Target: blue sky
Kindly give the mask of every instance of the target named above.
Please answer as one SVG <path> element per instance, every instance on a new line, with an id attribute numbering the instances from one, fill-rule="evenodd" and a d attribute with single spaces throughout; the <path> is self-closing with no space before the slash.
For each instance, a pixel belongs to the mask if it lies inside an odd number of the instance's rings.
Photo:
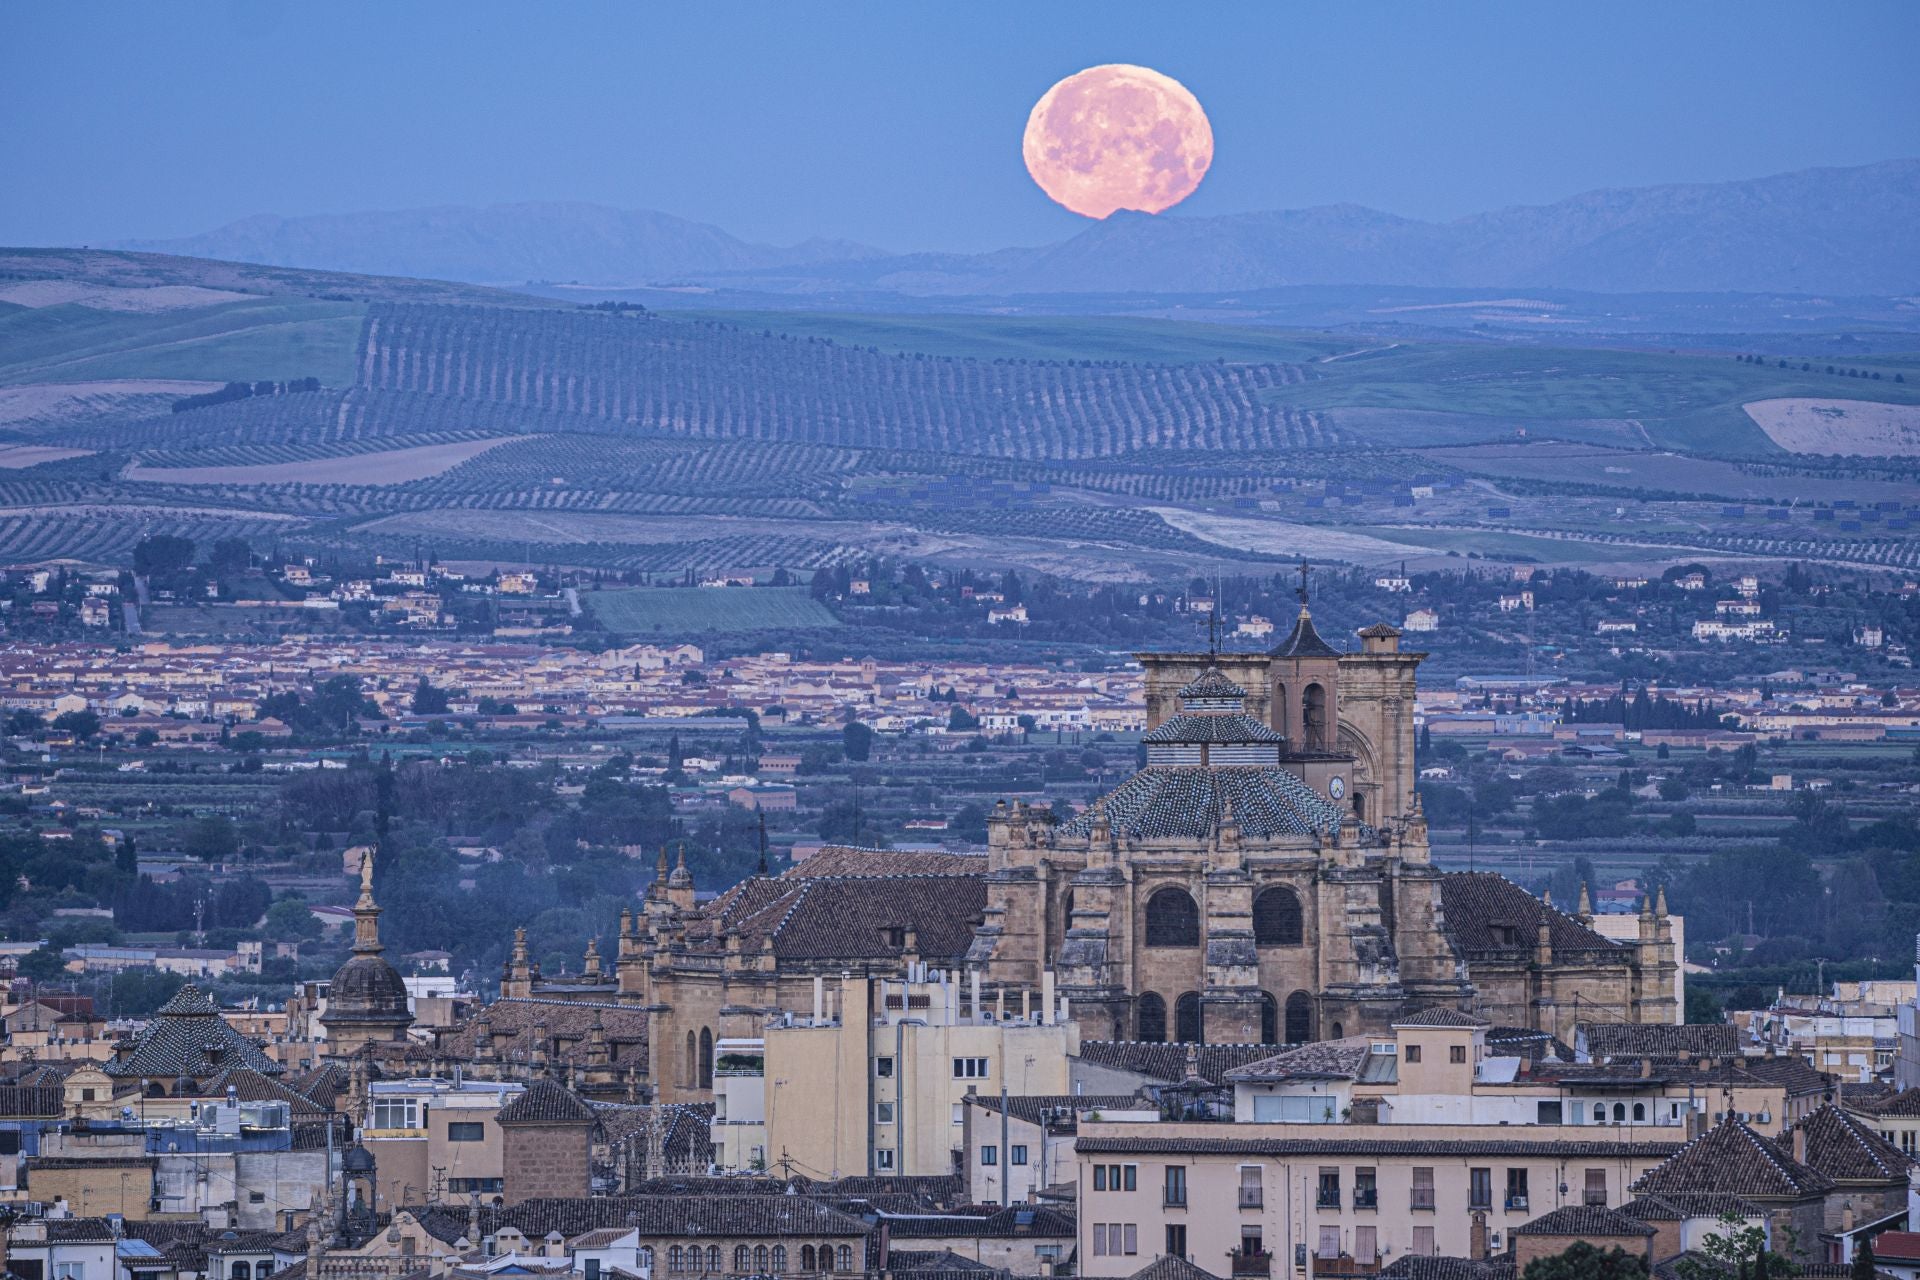
<path id="1" fill-rule="evenodd" d="M 1097 62 L 1143 62 L 1185 81 L 1210 113 L 1218 145 L 1210 177 L 1178 213 L 1209 214 L 1351 201 L 1426 219 L 1554 199 L 1594 187 L 1727 179 L 1920 154 L 1920 3 L 1841 3 L 1368 4 L 892 3 L 365 3 L 218 0 L 182 5 L 75 3 L 0 6 L 0 243 L 51 244 L 187 234 L 254 213 L 294 214 L 528 200 L 582 200 L 678 213 L 766 242 L 845 236 L 893 249 L 980 249 L 1064 238 L 1086 223 L 1049 203 L 1024 175 L 1018 141 L 1030 105 L 1055 79 Z"/>

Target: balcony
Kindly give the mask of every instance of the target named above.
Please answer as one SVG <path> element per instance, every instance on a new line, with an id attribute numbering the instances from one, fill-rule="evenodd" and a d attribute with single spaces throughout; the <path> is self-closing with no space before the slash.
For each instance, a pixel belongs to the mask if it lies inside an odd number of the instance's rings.
<path id="1" fill-rule="evenodd" d="M 1410 1209 L 1417 1210 L 1431 1211 L 1436 1208 L 1435 1197 L 1435 1190 L 1431 1188 L 1416 1188 L 1411 1191 Z"/>
<path id="2" fill-rule="evenodd" d="M 1170 1208 L 1186 1208 L 1188 1203 L 1186 1189 L 1182 1187 L 1176 1188 L 1168 1187 L 1163 1189 L 1163 1207 Z"/>
<path id="3" fill-rule="evenodd" d="M 1469 1211 L 1492 1211 L 1492 1201 L 1490 1197 L 1470 1196 Z"/>
<path id="4" fill-rule="evenodd" d="M 1505 1199 L 1505 1208 L 1509 1211 L 1529 1211 L 1529 1198 L 1526 1193 L 1508 1195 Z"/>
<path id="5" fill-rule="evenodd" d="M 1606 1191 L 1586 1191 L 1583 1197 L 1583 1205 L 1590 1207 L 1607 1207 L 1608 1199 Z"/>
<path id="6" fill-rule="evenodd" d="M 1235 1251 L 1229 1254 L 1231 1262 L 1230 1274 L 1234 1277 L 1270 1277 L 1272 1265 L 1272 1255 L 1265 1251 L 1254 1253 Z"/>
<path id="7" fill-rule="evenodd" d="M 1354 1193 L 1353 1202 L 1353 1207 L 1357 1209 L 1378 1209 L 1378 1193 L 1376 1188 L 1357 1188 Z"/>
<path id="8" fill-rule="evenodd" d="M 1338 1188 L 1329 1189 L 1324 1187 L 1318 1190 L 1316 1198 L 1316 1208 L 1325 1209 L 1339 1209 L 1341 1205 L 1341 1198 Z"/>
<path id="9" fill-rule="evenodd" d="M 1238 1206 L 1243 1209 L 1258 1209 L 1263 1207 L 1263 1188 L 1256 1186 L 1240 1186 L 1238 1190 Z"/>

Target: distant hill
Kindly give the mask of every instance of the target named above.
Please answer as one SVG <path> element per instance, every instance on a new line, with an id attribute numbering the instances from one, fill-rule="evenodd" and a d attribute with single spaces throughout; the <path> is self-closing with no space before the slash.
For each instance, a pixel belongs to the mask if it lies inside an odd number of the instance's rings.
<path id="1" fill-rule="evenodd" d="M 813 241 L 783 249 L 745 242 L 716 227 L 656 212 L 623 211 L 585 204 L 529 204 L 288 218 L 258 216 L 185 240 L 142 242 L 127 247 L 272 264 L 498 283 L 569 282 L 605 287 L 696 281 L 800 296 L 855 288 L 893 295 L 1195 293 L 1310 285 L 1382 285 L 1459 288 L 1555 288 L 1606 293 L 1773 293 L 1889 296 L 1920 290 L 1920 159 L 1848 168 L 1817 169 L 1736 182 L 1598 190 L 1541 206 L 1518 206 L 1435 224 L 1349 204 L 1204 218 L 1120 213 L 1059 244 L 978 254 L 893 255 L 842 241 Z"/>
<path id="2" fill-rule="evenodd" d="M 1810 170 L 1741 182 L 1597 190 L 1548 205 L 1512 207 L 1444 223 L 1422 222 L 1351 204 L 1204 218 L 1120 213 L 1055 246 L 1011 255 L 877 260 L 840 268 L 838 275 L 910 293 L 1195 293 L 1307 285 L 1381 285 L 1456 288 L 1552 288 L 1607 293 L 1773 293 L 1887 296 L 1920 291 L 1920 160 L 1900 160 L 1855 168 Z"/>
<path id="3" fill-rule="evenodd" d="M 475 208 L 454 206 L 423 209 L 293 217 L 259 215 L 183 239 L 127 242 L 121 248 L 285 266 L 496 283 L 540 281 L 621 284 L 662 283 L 713 273 L 783 268 L 825 261 L 858 260 L 881 252 L 852 242 L 816 240 L 783 249 L 745 242 L 714 226 L 652 211 L 630 211 L 583 203 L 522 203 Z"/>

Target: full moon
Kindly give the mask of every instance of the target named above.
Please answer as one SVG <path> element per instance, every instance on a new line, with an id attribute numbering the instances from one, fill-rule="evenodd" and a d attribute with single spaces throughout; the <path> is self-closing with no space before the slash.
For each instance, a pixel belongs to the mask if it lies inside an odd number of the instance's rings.
<path id="1" fill-rule="evenodd" d="M 1194 95 L 1180 82 L 1149 68 L 1125 64 L 1108 64 L 1085 69 L 1054 84 L 1033 107 L 1024 133 L 1023 152 L 1029 174 L 1050 198 L 1073 212 L 1101 219 L 1121 209 L 1159 213 L 1177 204 L 1196 190 L 1214 156 L 1211 124 Z"/>

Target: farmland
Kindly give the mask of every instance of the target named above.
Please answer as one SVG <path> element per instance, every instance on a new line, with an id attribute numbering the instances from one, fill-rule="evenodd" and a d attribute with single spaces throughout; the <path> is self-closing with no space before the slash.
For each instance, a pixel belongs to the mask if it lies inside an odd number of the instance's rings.
<path id="1" fill-rule="evenodd" d="M 73 282 L 34 283 L 18 296 L 50 305 L 0 310 L 1 557 L 60 553 L 109 559 L 166 519 L 210 533 L 222 522 L 274 530 L 282 547 L 504 563 L 541 562 L 653 574 L 837 566 L 872 553 L 948 564 L 1011 565 L 1108 581 L 1183 578 L 1294 559 L 1599 563 L 1719 556 L 1893 566 L 1915 564 L 1915 461 L 1792 455 L 1771 442 L 1741 406 L 1769 398 L 1833 394 L 1839 375 L 1732 356 L 1409 341 L 1114 317 L 587 311 L 459 286 L 324 275 L 112 255 L 85 258 Z M 1917 402 L 1901 356 L 1860 360 L 1846 391 L 1897 411 Z M 181 404 L 227 380 L 281 381 L 312 376 L 320 387 Z M 127 290 L 159 290 L 148 310 L 128 310 Z M 265 293 L 201 306 L 205 291 L 245 292 Z"/>
<path id="2" fill-rule="evenodd" d="M 643 636 L 658 632 L 674 635 L 703 635 L 780 630 L 807 630 L 839 627 L 841 622 L 803 587 L 746 589 L 708 588 L 651 588 L 597 591 L 584 594 L 582 600 L 607 629 L 621 635 Z"/>
<path id="3" fill-rule="evenodd" d="M 331 386 L 350 381 L 363 313 L 362 304 L 308 299 L 252 299 L 203 308 L 146 312 L 105 311 L 72 303 L 0 314 L 0 383 L 71 382 L 117 379 L 288 380 L 312 376 Z"/>

